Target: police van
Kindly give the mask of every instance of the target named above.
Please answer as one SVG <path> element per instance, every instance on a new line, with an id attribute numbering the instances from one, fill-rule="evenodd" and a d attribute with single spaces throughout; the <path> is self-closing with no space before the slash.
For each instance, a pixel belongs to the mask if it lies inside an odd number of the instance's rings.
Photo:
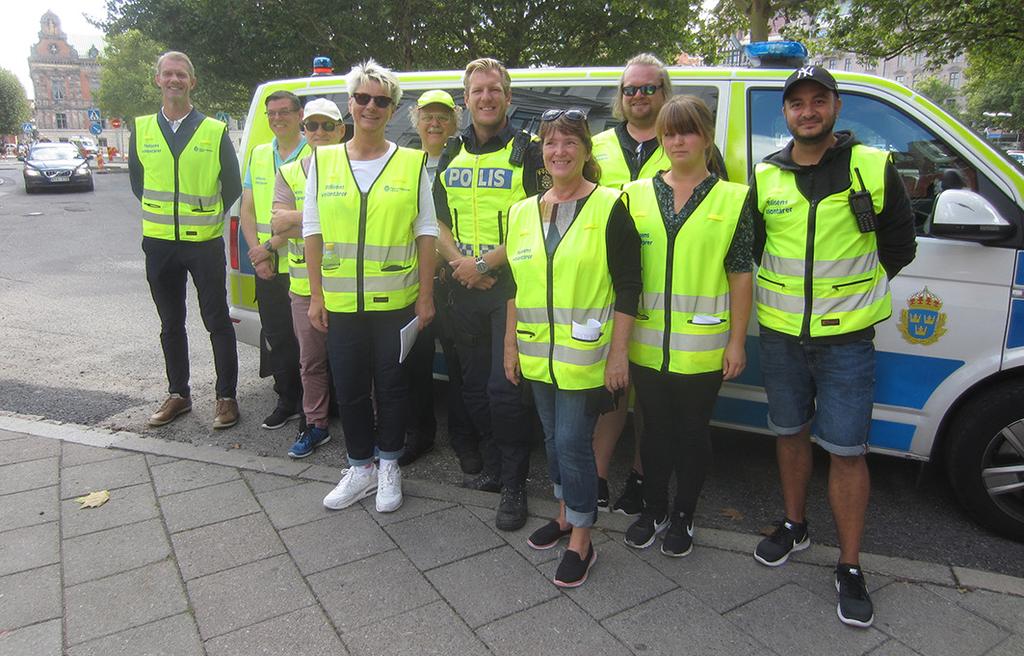
<path id="1" fill-rule="evenodd" d="M 892 281 L 893 315 L 877 327 L 877 383 L 869 446 L 872 452 L 915 460 L 942 462 L 961 502 L 979 523 L 1020 540 L 1024 535 L 1024 168 L 931 101 L 896 82 L 865 74 L 834 71 L 844 103 L 836 129 L 851 129 L 862 143 L 890 152 L 914 206 L 918 236 L 917 259 Z M 700 96 L 715 114 L 717 147 L 723 152 L 729 180 L 746 182 L 758 160 L 786 144 L 790 137 L 781 111 L 783 82 L 792 69 L 670 67 L 674 93 Z M 510 71 L 513 88 L 509 119 L 514 127 L 535 131 L 544 109 L 583 107 L 595 134 L 615 124 L 610 110 L 622 68 L 539 68 Z M 714 415 L 715 425 L 768 434 L 766 398 L 762 383 L 755 316 L 747 339 L 748 366 L 740 379 L 724 384 Z M 255 91 L 239 153 L 244 168 L 252 148 L 273 138 L 263 114 L 265 97 L 276 90 L 290 90 L 304 100 L 325 96 L 345 109 L 347 100 L 344 78 L 335 74 L 266 82 Z M 240 340 L 257 345 L 260 322 L 255 308 L 253 272 L 239 227 L 236 205 L 230 224 L 230 309 Z M 387 138 L 403 146 L 418 147 L 418 136 L 408 120 L 408 109 L 422 92 L 442 87 L 462 104 L 462 71 L 399 73 L 404 96 L 388 128 Z"/>

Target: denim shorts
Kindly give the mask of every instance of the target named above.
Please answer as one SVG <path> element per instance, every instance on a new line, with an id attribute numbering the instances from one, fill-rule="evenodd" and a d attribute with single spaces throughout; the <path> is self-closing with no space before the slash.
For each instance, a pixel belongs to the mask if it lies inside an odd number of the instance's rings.
<path id="1" fill-rule="evenodd" d="M 768 427 L 780 436 L 794 435 L 813 422 L 816 441 L 825 450 L 838 456 L 854 456 L 866 453 L 873 405 L 875 374 L 875 354 L 873 340 L 867 339 L 845 344 L 802 344 L 792 339 L 762 330 L 760 338 L 760 359 L 769 406 Z"/>

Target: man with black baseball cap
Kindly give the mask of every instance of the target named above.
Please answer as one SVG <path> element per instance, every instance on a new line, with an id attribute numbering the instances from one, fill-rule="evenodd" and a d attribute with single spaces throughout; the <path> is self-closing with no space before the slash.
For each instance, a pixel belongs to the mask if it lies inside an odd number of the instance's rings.
<path id="1" fill-rule="evenodd" d="M 888 152 L 861 145 L 850 131 L 833 131 L 842 106 L 835 78 L 823 67 L 806 65 L 789 76 L 783 89 L 783 113 L 793 140 L 758 164 L 750 181 L 754 210 L 755 258 L 759 263 L 755 295 L 760 332 L 760 359 L 768 401 L 768 425 L 777 435 L 776 449 L 786 515 L 772 535 L 758 543 L 753 557 L 765 566 L 782 566 L 792 552 L 810 547 L 805 510 L 808 483 L 812 469 L 811 424 L 818 444 L 830 454 L 828 493 L 839 540 L 840 554 L 835 574 L 839 600 L 836 613 L 844 624 L 866 628 L 873 623 L 873 608 L 858 561 L 870 486 L 866 457 L 874 394 L 874 326 L 892 314 L 889 280 L 914 259 L 916 248 L 912 209 L 905 188 Z"/>

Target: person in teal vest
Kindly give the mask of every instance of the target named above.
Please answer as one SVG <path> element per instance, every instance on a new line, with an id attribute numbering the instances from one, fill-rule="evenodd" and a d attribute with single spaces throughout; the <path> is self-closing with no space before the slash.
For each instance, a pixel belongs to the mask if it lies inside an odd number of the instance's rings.
<path id="1" fill-rule="evenodd" d="M 238 366 L 235 334 L 226 299 L 226 263 L 224 243 L 224 214 L 239 197 L 241 189 L 238 161 L 225 124 L 203 115 L 192 106 L 190 94 L 196 83 L 195 70 L 188 56 L 176 50 L 161 54 L 156 65 L 155 83 L 162 93 L 162 107 L 158 113 L 135 118 L 129 145 L 129 169 L 132 191 L 141 203 L 142 247 L 145 254 L 146 275 L 161 324 L 160 336 L 168 383 L 168 398 L 149 419 L 149 426 L 163 426 L 193 408 L 189 384 L 189 352 L 185 326 L 187 277 L 191 276 L 197 292 L 201 317 L 210 336 L 217 379 L 213 428 L 220 429 L 235 425 L 240 418 L 236 395 Z"/>
<path id="2" fill-rule="evenodd" d="M 330 387 L 326 335 L 313 327 L 308 316 L 310 297 L 309 279 L 302 236 L 302 215 L 307 175 L 313 157 L 309 155 L 281 166 L 276 175 L 271 222 L 272 233 L 288 239 L 287 260 L 289 271 L 289 294 L 292 322 L 299 349 L 299 361 L 302 386 L 302 409 L 306 426 L 288 451 L 288 456 L 297 459 L 311 455 L 316 448 L 330 441 L 329 420 Z M 303 107 L 303 128 L 306 139 L 312 149 L 341 143 L 345 133 L 341 112 L 333 101 L 323 98 L 314 98 Z"/>
<path id="3" fill-rule="evenodd" d="M 437 225 L 423 151 L 399 147 L 384 136 L 402 94 L 396 75 L 371 60 L 354 67 L 347 76 L 348 108 L 354 124 L 354 137 L 344 144 L 318 147 L 309 170 L 303 209 L 303 238 L 310 288 L 309 320 L 315 328 L 327 333 L 328 355 L 336 390 L 350 467 L 323 501 L 326 508 L 342 509 L 374 493 L 377 512 L 393 512 L 403 504 L 399 459 L 402 455 L 410 403 L 409 382 L 403 361 L 417 327 L 427 327 L 434 318 L 433 279 Z M 375 453 L 379 456 L 379 470 L 374 461 Z"/>
<path id="4" fill-rule="evenodd" d="M 889 280 L 913 260 L 916 248 L 912 208 L 900 176 L 886 151 L 861 145 L 850 131 L 833 131 L 842 106 L 835 78 L 821 66 L 806 66 L 794 71 L 784 83 L 782 111 L 793 140 L 755 166 L 750 189 L 754 200 L 755 260 L 759 262 L 755 298 L 760 334 L 760 360 L 768 402 L 768 427 L 777 434 L 776 449 L 786 515 L 775 531 L 756 546 L 754 558 L 766 566 L 782 566 L 792 552 L 810 547 L 806 509 L 807 486 L 812 470 L 811 432 L 830 458 L 828 493 L 839 541 L 839 560 L 835 572 L 839 619 L 855 627 L 870 627 L 875 613 L 858 560 L 871 483 L 865 458 L 871 425 L 875 382 L 874 325 L 891 316 Z"/>
<path id="5" fill-rule="evenodd" d="M 260 353 L 260 376 L 273 376 L 277 398 L 275 408 L 264 420 L 261 427 L 270 430 L 280 429 L 293 419 L 300 419 L 300 435 L 305 429 L 304 417 L 301 412 L 302 388 L 299 368 L 299 348 L 292 322 L 288 292 L 290 285 L 287 251 L 288 238 L 271 230 L 271 215 L 276 175 L 281 166 L 305 157 L 312 151 L 300 130 L 303 110 L 298 97 L 287 91 L 277 91 L 268 95 L 264 103 L 266 119 L 274 136 L 270 143 L 258 145 L 252 150 L 245 173 L 240 211 L 240 225 L 245 241 L 249 246 L 248 257 L 255 271 L 255 293 L 261 324 Z"/>
<path id="6" fill-rule="evenodd" d="M 725 182 L 708 170 L 713 157 L 714 119 L 706 103 L 692 95 L 674 96 L 660 111 L 656 124 L 658 138 L 670 163 L 670 170 L 627 184 L 625 190 L 642 243 L 643 294 L 630 342 L 631 371 L 645 425 L 642 453 L 645 476 L 643 513 L 625 532 L 625 544 L 638 549 L 647 548 L 667 528 L 660 551 L 670 558 L 688 555 L 692 547 L 694 513 L 711 458 L 710 418 L 722 381 L 737 378 L 746 364 L 745 342 L 752 301 L 752 222 L 746 185 Z M 676 482 L 675 497 L 671 513 L 668 504 L 668 484 L 674 474 Z"/>
<path id="7" fill-rule="evenodd" d="M 549 475 L 561 507 L 558 517 L 534 531 L 526 541 L 533 549 L 550 549 L 568 536 L 568 546 L 554 576 L 554 583 L 562 588 L 583 585 L 597 557 L 589 536 L 597 515 L 597 472 L 591 438 L 598 415 L 615 407 L 616 398 L 629 387 L 628 343 L 640 292 L 640 240 L 619 190 L 596 185 L 601 170 L 592 158 L 592 142 L 584 111 L 552 109 L 543 114 L 540 132 L 545 167 L 554 182 L 550 190 L 514 204 L 509 214 L 507 254 L 515 284 L 515 295 L 508 302 L 503 361 L 505 377 L 513 384 L 528 380 L 544 430 Z"/>

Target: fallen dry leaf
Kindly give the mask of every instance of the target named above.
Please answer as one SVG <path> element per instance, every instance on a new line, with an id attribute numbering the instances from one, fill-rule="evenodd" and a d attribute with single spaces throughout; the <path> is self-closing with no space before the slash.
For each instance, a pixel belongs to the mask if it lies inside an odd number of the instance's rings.
<path id="1" fill-rule="evenodd" d="M 75 499 L 75 501 L 81 504 L 80 508 L 97 508 L 105 504 L 110 498 L 110 493 L 106 490 L 102 490 L 89 493 L 90 494 Z"/>
<path id="2" fill-rule="evenodd" d="M 743 513 L 733 508 L 722 508 L 719 512 L 720 515 L 736 521 L 742 520 L 744 517 Z"/>

